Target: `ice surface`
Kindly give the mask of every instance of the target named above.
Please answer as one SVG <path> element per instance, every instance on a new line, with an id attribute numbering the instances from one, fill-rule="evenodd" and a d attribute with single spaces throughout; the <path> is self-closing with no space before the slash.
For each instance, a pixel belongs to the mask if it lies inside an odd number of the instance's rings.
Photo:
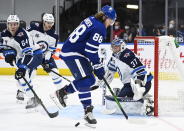
<path id="1" fill-rule="evenodd" d="M 123 115 L 105 115 L 100 112 L 104 109 L 101 105 L 102 101 L 101 94 L 101 89 L 92 92 L 93 105 L 95 106 L 94 111 L 94 115 L 98 122 L 96 129 L 92 129 L 83 125 L 83 120 L 82 122 L 83 114 L 83 110 L 78 98 L 77 93 L 69 96 L 68 101 L 68 107 L 67 107 L 59 111 L 59 116 L 55 118 L 49 118 L 45 112 L 41 107 L 38 108 L 38 112 L 31 113 L 26 112 L 25 108 L 25 104 L 17 104 L 15 99 L 17 87 L 16 86 L 16 81 L 14 80 L 14 76 L 0 76 L 0 131 L 78 131 L 96 130 L 99 131 L 154 131 L 158 130 L 171 131 L 184 131 L 184 117 L 174 116 L 170 117 L 159 117 L 157 118 L 153 117 L 133 116 L 129 116 L 129 120 L 126 120 Z M 38 95 L 41 99 L 50 112 L 54 112 L 58 109 L 49 97 L 49 94 L 54 92 L 55 89 L 49 76 L 36 76 L 34 81 L 36 86 L 34 88 Z M 121 85 L 120 81 L 116 79 L 110 86 L 116 87 L 120 87 L 118 86 Z M 79 121 L 81 124 L 77 127 L 73 126 Z M 63 84 L 67 84 L 64 81 Z M 72 79 L 71 77 L 68 79 Z"/>

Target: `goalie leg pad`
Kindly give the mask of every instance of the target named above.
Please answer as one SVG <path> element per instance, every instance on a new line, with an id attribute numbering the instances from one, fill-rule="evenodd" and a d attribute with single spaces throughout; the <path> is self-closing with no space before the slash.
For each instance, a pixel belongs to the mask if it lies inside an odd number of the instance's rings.
<path id="1" fill-rule="evenodd" d="M 120 93 L 119 91 L 118 97 L 128 97 L 133 98 L 134 93 L 133 93 L 130 83 L 126 83 L 126 85 L 125 83 L 122 89 L 121 87 Z"/>

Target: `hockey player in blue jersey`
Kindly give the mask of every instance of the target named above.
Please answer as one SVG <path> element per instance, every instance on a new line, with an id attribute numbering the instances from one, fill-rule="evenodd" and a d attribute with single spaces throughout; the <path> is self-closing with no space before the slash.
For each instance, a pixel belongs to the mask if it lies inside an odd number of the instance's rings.
<path id="1" fill-rule="evenodd" d="M 53 54 L 56 49 L 58 40 L 58 36 L 55 32 L 54 25 L 54 16 L 51 14 L 45 13 L 42 18 L 42 22 L 40 23 L 32 23 L 27 29 L 27 30 L 30 34 L 31 38 L 32 37 L 36 48 L 41 49 L 42 49 L 43 53 L 43 59 L 42 64 L 43 68 L 52 78 L 53 82 L 56 87 L 57 90 L 61 88 L 61 81 L 62 81 L 60 77 L 51 71 L 52 70 L 58 73 L 60 72 L 57 69 L 56 63 L 52 57 Z"/>
<path id="2" fill-rule="evenodd" d="M 74 81 L 73 81 L 67 86 L 57 91 L 56 92 L 57 95 L 60 102 L 64 107 L 66 106 L 65 99 L 66 95 L 78 91 L 78 96 L 83 106 L 84 110 L 85 113 L 84 118 L 88 123 L 89 124 L 96 124 L 97 122 L 95 118 L 93 117 L 92 112 L 93 108 L 92 104 L 90 88 L 95 82 L 95 78 L 93 74 L 93 71 L 100 81 L 103 77 L 105 73 L 102 63 L 100 61 L 98 54 L 98 50 L 99 46 L 103 41 L 106 37 L 106 28 L 113 25 L 116 19 L 116 13 L 114 9 L 110 6 L 107 5 L 102 8 L 102 10 L 93 16 L 91 16 L 82 21 L 80 25 L 73 31 L 65 42 L 62 48 L 62 58 L 72 73 L 75 79 Z"/>
<path id="3" fill-rule="evenodd" d="M 18 68 L 15 73 L 15 79 L 18 80 L 19 89 L 17 93 L 17 99 L 23 99 L 22 95 L 24 91 L 25 92 L 28 98 L 27 104 L 25 108 L 28 109 L 36 107 L 38 104 L 38 102 L 34 95 L 29 88 L 25 82 L 22 78 L 25 77 L 29 82 L 32 86 L 31 82 L 30 77 L 33 70 L 39 65 L 42 60 L 42 52 L 40 49 L 34 50 L 34 48 L 32 39 L 27 31 L 20 27 L 20 21 L 17 15 L 10 15 L 7 20 L 7 29 L 6 29 L 1 33 L 2 41 L 2 42 L 0 46 L 0 50 L 3 54 L 5 58 L 5 62 L 9 63 L 12 67 L 14 65 L 13 63 L 15 62 Z"/>
<path id="4" fill-rule="evenodd" d="M 113 52 L 112 56 L 109 61 L 107 65 L 107 68 L 105 76 L 109 84 L 111 83 L 114 77 L 114 73 L 117 71 L 123 84 L 124 85 L 119 92 L 119 93 L 115 94 L 119 97 L 127 97 L 131 98 L 136 101 L 142 99 L 149 91 L 151 87 L 151 82 L 153 78 L 152 74 L 145 68 L 147 67 L 143 65 L 139 59 L 130 49 L 126 48 L 126 44 L 123 39 L 121 39 L 117 38 L 112 41 L 111 47 Z M 97 85 L 101 86 L 105 84 L 103 81 L 99 81 L 98 83 L 97 81 Z"/>

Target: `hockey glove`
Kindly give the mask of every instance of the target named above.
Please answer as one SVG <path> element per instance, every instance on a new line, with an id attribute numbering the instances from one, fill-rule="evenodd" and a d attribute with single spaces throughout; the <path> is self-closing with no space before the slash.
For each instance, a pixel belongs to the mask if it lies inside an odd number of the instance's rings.
<path id="1" fill-rule="evenodd" d="M 48 73 L 50 73 L 53 67 L 53 65 L 50 61 L 49 63 L 49 60 L 45 60 L 43 64 L 42 65 L 43 69 Z"/>
<path id="2" fill-rule="evenodd" d="M 105 74 L 105 71 L 102 65 L 103 64 L 97 64 L 99 65 L 94 65 L 94 74 L 99 78 L 97 79 L 102 80 Z"/>
<path id="3" fill-rule="evenodd" d="M 131 77 L 130 81 L 131 79 L 131 84 L 130 82 L 132 90 L 134 94 L 133 99 L 134 100 L 138 100 L 142 99 L 143 95 L 145 91 L 145 87 L 142 87 L 141 80 L 133 80 Z"/>
<path id="4" fill-rule="evenodd" d="M 15 73 L 15 79 L 18 80 L 23 78 L 24 77 L 25 77 L 27 66 L 23 65 L 20 65 L 18 69 Z"/>
<path id="5" fill-rule="evenodd" d="M 14 50 L 7 50 L 3 51 L 3 54 L 5 58 L 5 62 L 10 64 L 11 66 L 15 66 L 13 64 L 13 60 L 14 62 L 16 58 L 16 54 Z"/>

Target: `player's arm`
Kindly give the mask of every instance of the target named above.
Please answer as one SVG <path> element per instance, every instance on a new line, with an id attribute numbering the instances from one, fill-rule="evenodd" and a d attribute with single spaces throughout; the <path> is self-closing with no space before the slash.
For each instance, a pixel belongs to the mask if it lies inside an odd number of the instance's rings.
<path id="1" fill-rule="evenodd" d="M 18 43 L 19 42 L 21 49 L 22 47 L 22 52 L 21 52 L 23 56 L 21 62 L 22 60 L 21 64 L 17 65 L 18 67 L 18 69 L 15 74 L 15 79 L 18 79 L 16 80 L 23 78 L 25 76 L 26 72 L 26 71 L 29 67 L 29 64 L 30 66 L 32 59 L 33 61 L 33 55 L 32 42 L 33 42 L 28 33 L 27 33 L 23 31 L 23 35 L 22 36 L 18 38 L 17 36 L 15 39 Z"/>
<path id="2" fill-rule="evenodd" d="M 16 50 L 12 47 L 8 46 L 4 39 L 6 38 L 4 37 L 7 37 L 6 33 L 3 31 L 1 34 L 2 37 L 0 39 L 0 53 L 3 53 L 4 58 L 6 63 L 8 63 L 12 66 L 14 66 L 13 62 L 16 60 L 16 56 L 17 54 Z"/>
<path id="3" fill-rule="evenodd" d="M 133 69 L 132 72 L 130 72 L 132 76 L 132 78 L 137 79 L 139 79 L 143 81 L 145 77 L 146 73 L 147 75 L 146 66 L 143 65 L 139 59 L 133 52 L 128 49 L 126 49 L 122 54 L 121 52 L 120 59 L 121 61 L 125 63 L 131 68 Z"/>
<path id="4" fill-rule="evenodd" d="M 21 52 L 23 56 L 22 59 L 22 66 L 25 66 L 25 68 L 29 68 L 28 67 L 32 60 L 33 54 L 33 50 L 32 46 L 33 42 L 32 39 L 31 39 L 29 34 L 25 32 L 24 33 L 20 38 L 15 38 L 16 41 L 19 42 L 20 46 L 22 50 L 22 52 Z"/>
<path id="5" fill-rule="evenodd" d="M 58 35 L 54 33 L 52 36 L 55 40 L 56 41 L 51 44 L 52 43 L 48 43 L 49 45 L 47 51 L 45 53 L 45 60 L 49 60 L 51 58 L 55 51 L 57 46 L 58 40 Z"/>
<path id="6" fill-rule="evenodd" d="M 115 63 L 113 59 L 113 58 L 112 56 L 107 65 L 107 68 L 106 68 L 104 77 L 108 83 L 109 84 L 113 81 L 115 72 L 117 72 L 117 67 L 116 69 Z M 105 87 L 106 85 L 103 80 L 98 80 L 94 86 L 90 88 L 93 90 L 96 89 L 100 87 Z"/>
<path id="7" fill-rule="evenodd" d="M 55 42 L 51 43 L 53 44 L 49 43 L 49 46 L 45 53 L 45 58 L 43 59 L 45 59 L 43 63 L 42 64 L 43 68 L 47 73 L 51 72 L 51 71 L 53 67 L 53 65 L 50 60 L 56 49 L 58 41 L 58 35 L 56 34 L 51 35 L 53 36 L 54 39 L 55 37 Z"/>
<path id="8" fill-rule="evenodd" d="M 104 34 L 103 36 L 102 34 L 99 30 L 98 32 L 98 29 L 94 28 L 91 33 L 88 40 L 87 39 L 85 50 L 85 54 L 89 59 L 91 61 L 94 68 L 94 72 L 96 76 L 100 79 L 102 79 L 105 73 L 103 66 L 103 63 L 100 62 L 100 59 L 98 53 L 99 46 L 102 42 L 104 38 Z"/>

